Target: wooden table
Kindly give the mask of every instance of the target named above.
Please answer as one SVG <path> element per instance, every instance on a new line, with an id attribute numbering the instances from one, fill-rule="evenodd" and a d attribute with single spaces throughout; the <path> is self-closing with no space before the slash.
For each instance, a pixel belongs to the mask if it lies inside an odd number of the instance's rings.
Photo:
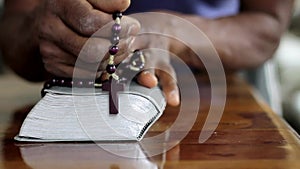
<path id="1" fill-rule="evenodd" d="M 0 137 L 2 150 L 0 150 L 0 168 L 10 169 L 37 168 L 106 168 L 112 169 L 135 168 L 162 168 L 171 169 L 175 168 L 186 169 L 190 168 L 195 169 L 203 168 L 208 169 L 279 169 L 295 169 L 300 168 L 300 145 L 299 138 L 283 120 L 273 113 L 269 106 L 264 103 L 250 86 L 242 80 L 234 76 L 227 77 L 227 99 L 224 113 L 220 122 L 217 128 L 209 139 L 203 143 L 198 143 L 198 138 L 206 118 L 210 103 L 210 86 L 206 79 L 199 76 L 197 77 L 201 99 L 200 110 L 196 122 L 186 137 L 182 140 L 174 147 L 168 151 L 152 157 L 137 159 L 130 159 L 117 156 L 103 150 L 93 143 L 55 143 L 33 144 L 22 144 L 14 142 L 12 139 L 18 132 L 20 126 L 30 107 L 21 109 L 15 112 L 0 112 L 1 119 L 10 119 L 5 121 L 1 121 L 1 130 Z M 178 113 L 178 108 L 167 107 L 166 111 L 159 121 L 148 131 L 148 136 L 152 136 L 161 132 L 174 122 Z M 146 154 L 148 150 L 144 147 L 139 147 L 135 152 L 140 157 Z M 158 149 L 165 147 L 160 143 L 155 143 L 146 146 Z M 115 147 L 119 147 L 126 146 L 126 143 L 115 143 Z M 135 146 L 138 147 L 139 143 L 128 143 Z"/>

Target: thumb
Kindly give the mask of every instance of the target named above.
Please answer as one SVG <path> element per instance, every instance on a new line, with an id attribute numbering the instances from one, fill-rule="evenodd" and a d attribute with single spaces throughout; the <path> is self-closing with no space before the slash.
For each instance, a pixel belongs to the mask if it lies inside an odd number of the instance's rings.
<path id="1" fill-rule="evenodd" d="M 88 0 L 95 8 L 107 13 L 112 13 L 118 11 L 122 12 L 126 10 L 129 6 L 130 4 L 130 0 Z"/>

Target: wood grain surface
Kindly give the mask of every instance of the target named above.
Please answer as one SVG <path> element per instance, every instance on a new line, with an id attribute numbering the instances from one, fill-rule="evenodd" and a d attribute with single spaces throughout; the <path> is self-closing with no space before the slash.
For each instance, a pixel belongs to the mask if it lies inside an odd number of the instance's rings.
<path id="1" fill-rule="evenodd" d="M 8 107 L 13 105 L 8 103 L 2 106 L 0 112 L 1 119 L 0 148 L 0 168 L 8 169 L 41 168 L 57 169 L 58 168 L 103 168 L 114 169 L 133 168 L 146 169 L 150 168 L 181 169 L 264 169 L 296 169 L 300 168 L 300 145 L 299 138 L 287 124 L 270 109 L 251 86 L 241 79 L 233 75 L 227 77 L 227 91 L 226 104 L 223 115 L 216 129 L 208 140 L 203 143 L 198 142 L 200 132 L 207 132 L 202 130 L 205 121 L 210 107 L 211 95 L 210 85 L 207 79 L 201 75 L 197 75 L 196 78 L 198 83 L 201 100 L 198 115 L 192 128 L 182 140 L 171 139 L 175 146 L 164 153 L 164 149 L 167 143 L 157 142 L 151 142 L 146 145 L 141 145 L 138 143 L 111 143 L 103 144 L 109 147 L 130 153 L 137 158 L 125 158 L 111 153 L 104 150 L 97 144 L 91 142 L 79 143 L 19 143 L 14 141 L 13 137 L 17 134 L 19 129 L 31 106 L 18 107 L 14 107 L 15 111 L 8 111 Z M 154 124 L 146 136 L 149 138 L 161 134 L 167 136 L 185 131 L 171 131 L 171 133 L 165 132 L 176 120 L 181 107 L 168 107 L 158 122 Z M 145 157 L 153 150 L 161 150 L 162 153 L 149 157 Z M 188 109 L 185 113 L 189 117 Z M 133 147 L 137 150 L 128 150 Z M 193 98 L 189 98 L 192 104 Z"/>

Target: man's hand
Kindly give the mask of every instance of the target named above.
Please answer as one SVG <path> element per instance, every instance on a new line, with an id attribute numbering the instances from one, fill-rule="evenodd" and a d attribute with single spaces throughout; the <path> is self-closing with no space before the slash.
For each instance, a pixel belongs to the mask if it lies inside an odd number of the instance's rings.
<path id="1" fill-rule="evenodd" d="M 46 70 L 54 75 L 64 77 L 72 77 L 75 63 L 79 63 L 84 66 L 77 68 L 78 72 L 75 74 L 81 78 L 94 77 L 95 73 L 89 70 L 92 65 L 99 64 L 100 61 L 105 62 L 103 58 L 107 53 L 110 43 L 111 32 L 110 28 L 112 23 L 108 24 L 112 19 L 111 13 L 115 11 L 121 11 L 127 8 L 129 3 L 128 1 L 120 0 L 113 0 L 109 1 L 97 0 L 99 1 L 91 0 L 87 1 L 83 0 L 48 0 L 44 2 L 41 15 L 38 22 L 39 30 L 39 47 Z M 127 17 L 123 17 L 121 23 L 122 27 L 122 31 L 120 35 L 121 39 L 119 46 L 120 50 L 116 59 L 119 62 L 127 56 L 128 46 L 133 40 L 132 36 L 134 36 L 139 30 L 139 23 L 134 19 Z M 89 39 L 89 44 L 88 51 L 82 51 L 82 48 L 92 34 L 98 30 L 102 28 L 101 32 L 97 34 L 97 38 L 93 38 Z M 100 76 L 103 66 L 100 66 L 97 76 Z M 81 51 L 81 57 L 77 59 L 77 57 Z M 98 8 L 100 9 L 94 9 L 94 6 Z"/>
<path id="2" fill-rule="evenodd" d="M 146 15 L 141 14 L 131 15 L 141 23 L 141 29 L 140 34 L 136 37 L 134 42 L 132 46 L 131 45 L 131 50 L 139 49 L 143 50 L 146 62 L 145 67 L 143 72 L 141 72 L 137 78 L 138 83 L 142 85 L 150 88 L 156 86 L 159 82 L 162 89 L 166 98 L 168 104 L 172 106 L 178 106 L 180 103 L 179 90 L 177 84 L 177 79 L 175 71 L 173 67 L 170 62 L 171 57 L 169 51 L 171 43 L 170 44 L 171 38 L 164 36 L 164 33 L 171 34 L 172 30 L 168 24 L 168 17 L 163 17 L 163 15 L 159 15 L 162 17 L 157 17 L 157 15 L 146 14 Z M 159 32 L 161 34 L 154 34 Z"/>

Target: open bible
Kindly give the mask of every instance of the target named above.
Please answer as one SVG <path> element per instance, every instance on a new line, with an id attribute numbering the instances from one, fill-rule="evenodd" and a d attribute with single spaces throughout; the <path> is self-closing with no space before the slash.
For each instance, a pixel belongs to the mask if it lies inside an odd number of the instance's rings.
<path id="1" fill-rule="evenodd" d="M 161 115 L 166 105 L 167 104 L 159 86 L 151 89 L 133 83 L 125 90 L 117 93 L 117 101 L 119 109 L 119 114 L 109 114 L 109 93 L 100 89 L 58 87 L 56 86 L 45 90 L 46 94 L 35 106 L 27 116 L 23 123 L 19 133 L 14 139 L 18 141 L 41 142 L 72 141 L 118 141 L 129 140 L 138 141 L 142 139 L 147 131 L 157 120 Z"/>

